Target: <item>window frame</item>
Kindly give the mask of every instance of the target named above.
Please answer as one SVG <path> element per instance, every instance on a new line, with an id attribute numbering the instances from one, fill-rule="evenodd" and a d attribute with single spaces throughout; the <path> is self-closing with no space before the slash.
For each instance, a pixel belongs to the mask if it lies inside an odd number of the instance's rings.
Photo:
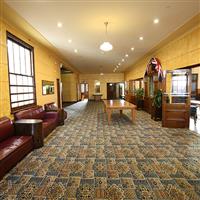
<path id="1" fill-rule="evenodd" d="M 34 54 L 34 48 L 29 44 L 25 42 L 16 36 L 11 33 L 7 31 L 6 34 L 7 53 L 7 62 L 8 70 L 9 88 L 10 104 L 10 108 L 11 114 L 15 113 L 21 110 L 33 107 L 36 105 L 37 105 L 36 90 L 35 72 Z M 14 108 L 12 107 L 11 96 L 11 86 L 13 86 L 10 82 L 10 75 L 13 75 L 11 74 L 23 76 L 32 77 L 33 81 L 33 85 L 30 86 L 33 88 L 33 92 L 30 94 L 33 94 L 33 99 L 29 99 L 34 101 L 33 103 L 21 106 L 14 107 Z M 8 44 L 8 40 L 10 40 L 20 46 L 30 51 L 30 65 L 32 69 L 32 75 L 30 76 L 24 74 L 18 73 L 14 73 L 10 72 L 9 63 L 9 59 Z M 22 85 L 23 88 L 23 86 L 27 87 L 31 85 Z M 19 102 L 23 102 L 27 101 L 22 100 L 20 101 L 16 101 Z M 22 93 L 16 93 L 17 95 L 22 94 Z M 23 92 L 23 95 L 25 93 L 27 92 Z M 19 84 L 18 86 L 20 86 Z"/>

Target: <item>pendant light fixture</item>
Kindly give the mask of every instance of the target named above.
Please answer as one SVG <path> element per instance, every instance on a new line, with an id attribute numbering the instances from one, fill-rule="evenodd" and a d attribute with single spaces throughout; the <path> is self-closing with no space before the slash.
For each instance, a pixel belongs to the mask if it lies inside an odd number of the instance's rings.
<path id="1" fill-rule="evenodd" d="M 113 48 L 112 44 L 107 41 L 105 42 L 104 42 L 100 45 L 100 49 L 103 51 L 106 51 L 107 52 L 112 50 Z M 104 22 L 106 29 L 106 38 L 107 36 L 107 30 L 108 22 Z"/>

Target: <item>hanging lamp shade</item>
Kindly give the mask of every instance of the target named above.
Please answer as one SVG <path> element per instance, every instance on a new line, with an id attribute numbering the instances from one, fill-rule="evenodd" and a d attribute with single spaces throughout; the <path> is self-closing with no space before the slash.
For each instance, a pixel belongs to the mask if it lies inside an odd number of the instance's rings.
<path id="1" fill-rule="evenodd" d="M 107 52 L 112 50 L 113 48 L 112 44 L 111 43 L 107 41 L 108 42 L 103 42 L 100 46 L 99 48 L 103 51 Z M 105 24 L 106 30 L 106 37 L 107 35 L 107 30 L 108 22 L 103 23 Z"/>
<path id="2" fill-rule="evenodd" d="M 104 42 L 100 45 L 100 49 L 103 51 L 107 51 L 105 52 L 110 51 L 113 49 L 112 43 L 111 45 L 109 42 Z"/>

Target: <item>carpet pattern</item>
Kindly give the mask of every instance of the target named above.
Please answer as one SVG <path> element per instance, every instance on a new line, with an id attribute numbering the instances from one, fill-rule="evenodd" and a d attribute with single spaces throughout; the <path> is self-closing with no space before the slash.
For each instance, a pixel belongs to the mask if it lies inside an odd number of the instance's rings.
<path id="1" fill-rule="evenodd" d="M 3 179 L 0 183 L 0 199 L 32 199 L 36 200 L 49 199 L 67 199 L 72 200 L 91 199 L 99 199 L 120 200 L 125 199 L 138 200 L 142 199 L 149 200 L 200 200 L 200 136 L 186 129 L 174 129 L 162 128 L 160 122 L 153 121 L 148 114 L 142 111 L 138 111 L 135 124 L 131 124 L 130 116 L 128 110 L 122 117 L 118 112 L 114 112 L 112 116 L 112 124 L 108 125 L 106 115 L 103 111 L 103 104 L 99 102 L 80 102 L 70 106 L 66 109 L 70 117 L 65 121 L 65 125 L 57 128 L 46 138 L 44 147 L 33 151 L 14 167 Z"/>

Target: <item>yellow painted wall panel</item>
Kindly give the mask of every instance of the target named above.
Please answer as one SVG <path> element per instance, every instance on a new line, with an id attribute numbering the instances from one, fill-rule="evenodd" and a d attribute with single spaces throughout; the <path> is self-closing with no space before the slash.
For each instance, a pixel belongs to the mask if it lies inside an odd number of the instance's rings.
<path id="1" fill-rule="evenodd" d="M 198 25 L 194 25 L 196 26 L 184 33 L 165 45 L 160 47 L 159 49 L 151 53 L 151 55 L 147 55 L 139 60 L 125 72 L 125 79 L 126 81 L 143 77 L 145 72 L 146 66 L 149 61 L 151 57 L 156 57 L 160 59 L 162 66 L 164 70 L 166 69 L 171 70 L 188 66 L 200 63 L 200 26 Z"/>
<path id="2" fill-rule="evenodd" d="M 67 74 L 61 74 L 62 88 L 63 102 L 73 102 L 78 100 L 78 96 L 77 92 L 78 93 L 77 89 L 78 83 L 78 78 L 76 74 L 74 73 L 71 73 Z"/>
<path id="3" fill-rule="evenodd" d="M 60 79 L 60 68 L 59 66 L 62 61 L 58 58 L 54 56 L 54 53 L 43 46 L 19 30 L 12 26 L 7 22 L 0 20 L 0 56 L 1 56 L 0 61 L 0 117 L 4 115 L 9 116 L 7 117 L 12 117 L 11 113 L 10 104 L 9 86 L 8 73 L 7 55 L 6 36 L 6 31 L 8 31 L 22 40 L 34 47 L 34 54 L 35 74 L 36 90 L 37 104 L 40 105 L 44 105 L 44 104 L 52 101 L 57 103 L 57 96 L 56 79 Z M 42 95 L 42 80 L 54 81 L 55 93 L 51 95 Z"/>

